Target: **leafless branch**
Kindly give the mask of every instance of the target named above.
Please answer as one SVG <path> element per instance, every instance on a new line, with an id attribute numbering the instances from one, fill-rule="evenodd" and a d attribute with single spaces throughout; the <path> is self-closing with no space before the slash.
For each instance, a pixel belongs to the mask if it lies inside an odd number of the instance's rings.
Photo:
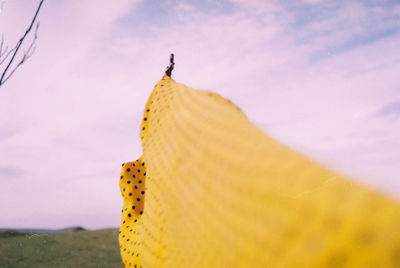
<path id="1" fill-rule="evenodd" d="M 2 82 L 4 84 L 14 73 L 22 64 L 32 56 L 36 48 L 35 44 L 37 39 L 37 32 L 39 27 L 39 23 L 37 23 L 35 31 L 34 39 L 33 40 L 28 48 L 28 50 L 23 52 L 23 55 L 21 59 L 9 73 L 7 76 L 5 76 Z"/>
<path id="2" fill-rule="evenodd" d="M 41 0 L 34 16 L 29 27 L 13 49 L 11 49 L 7 53 L 8 47 L 6 47 L 3 52 L 4 39 L 2 35 L 2 40 L 0 44 L 0 65 L 6 60 L 11 53 L 13 53 L 11 58 L 8 62 L 1 76 L 0 81 L 0 87 L 6 82 L 23 63 L 32 56 L 35 50 L 35 46 L 37 38 L 37 34 L 39 27 L 39 23 L 36 24 L 35 33 L 34 37 L 27 51 L 24 51 L 23 55 L 21 59 L 14 67 L 10 69 L 10 68 L 14 61 L 18 52 L 26 37 L 32 29 L 44 0 Z M 2 58 L 3 55 L 5 55 L 3 59 Z"/>
<path id="3" fill-rule="evenodd" d="M 2 37 L 0 45 L 0 58 L 3 53 L 2 51 L 3 51 L 4 40 L 4 36 L 2 33 Z M 7 46 L 6 49 L 4 50 L 7 50 Z"/>
<path id="4" fill-rule="evenodd" d="M 4 40 L 4 36 L 2 33 L 2 36 L 0 46 L 0 59 L 3 54 L 2 50 L 3 51 Z M 6 47 L 5 50 L 6 51 L 8 47 Z"/>
<path id="5" fill-rule="evenodd" d="M 12 49 L 8 51 L 8 46 L 5 47 L 3 51 L 4 41 L 4 36 L 2 33 L 2 38 L 0 44 L 0 65 L 7 59 L 9 55 L 13 52 L 15 48 Z"/>

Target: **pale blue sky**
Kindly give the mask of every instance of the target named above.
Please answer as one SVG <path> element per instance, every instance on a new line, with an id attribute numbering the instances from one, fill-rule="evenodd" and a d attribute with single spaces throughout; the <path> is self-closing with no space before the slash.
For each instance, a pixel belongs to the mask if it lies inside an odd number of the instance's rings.
<path id="1" fill-rule="evenodd" d="M 138 131 L 144 105 L 155 83 L 161 78 L 171 52 L 177 56 L 173 79 L 195 88 L 213 90 L 232 100 L 248 115 L 249 119 L 269 135 L 322 163 L 378 190 L 400 199 L 400 107 L 400 3 L 396 1 L 321 1 L 317 0 L 285 1 L 232 0 L 216 1 L 139 1 L 123 0 L 117 1 L 95 0 L 67 1 L 46 1 L 40 15 L 41 25 L 36 53 L 0 91 L 0 208 L 3 216 L 0 220 L 0 227 L 58 228 L 73 225 L 81 225 L 88 228 L 117 227 L 122 199 L 119 192 L 118 181 L 121 163 L 134 160 L 142 154 Z M 4 32 L 6 40 L 13 44 L 24 30 L 38 1 L 6 1 L 0 16 L 0 31 Z"/>

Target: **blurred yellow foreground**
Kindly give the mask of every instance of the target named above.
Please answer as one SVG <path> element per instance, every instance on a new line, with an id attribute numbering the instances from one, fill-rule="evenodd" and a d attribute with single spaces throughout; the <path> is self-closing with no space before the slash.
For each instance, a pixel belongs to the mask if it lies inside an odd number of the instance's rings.
<path id="1" fill-rule="evenodd" d="M 308 267 L 400 267 L 400 207 L 396 202 L 337 174 L 280 144 L 255 127 L 236 106 L 214 93 L 190 88 L 176 82 L 166 75 L 156 85 L 147 103 L 140 132 L 143 148 L 143 156 L 137 161 L 124 164 L 119 181 L 124 202 L 119 239 L 122 258 L 127 267 Z"/>

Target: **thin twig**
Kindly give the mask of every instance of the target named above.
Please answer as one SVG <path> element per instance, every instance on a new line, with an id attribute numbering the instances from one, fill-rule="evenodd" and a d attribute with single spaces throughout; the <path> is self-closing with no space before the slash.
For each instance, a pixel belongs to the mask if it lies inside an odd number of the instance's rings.
<path id="1" fill-rule="evenodd" d="M 37 32 L 39 27 L 39 23 L 37 23 L 35 33 L 34 38 L 27 51 L 26 52 L 24 51 L 22 59 L 18 62 L 18 63 L 3 80 L 3 84 L 7 81 L 22 64 L 32 56 L 36 48 L 35 44 L 37 39 Z"/>
<path id="2" fill-rule="evenodd" d="M 34 24 L 44 0 L 41 0 L 35 14 L 29 27 L 19 41 L 13 50 L 14 52 L 11 58 L 3 72 L 0 79 L 0 86 L 5 83 L 16 70 L 16 69 L 24 63 L 32 54 L 32 52 L 30 55 L 25 53 L 24 54 L 21 60 L 16 66 L 15 68 L 11 70 L 9 75 L 7 75 L 7 72 L 12 64 L 24 40 L 31 30 L 33 25 Z M 39 23 L 37 23 L 36 27 L 34 40 L 32 42 L 27 52 L 29 53 L 31 52 L 33 46 L 36 41 L 37 37 L 37 32 L 39 27 Z"/>
<path id="3" fill-rule="evenodd" d="M 5 55 L 3 59 L 0 59 L 0 66 L 8 57 L 15 49 L 14 47 L 13 49 L 9 50 Z M 6 52 L 8 48 L 7 46 L 6 49 L 4 52 Z"/>
<path id="4" fill-rule="evenodd" d="M 2 36 L 0 46 L 0 66 L 3 63 L 14 50 L 15 48 L 12 49 L 8 51 L 8 46 L 5 47 L 3 52 L 4 40 L 4 36 L 2 33 Z M 3 57 L 4 55 L 4 59 Z"/>
<path id="5" fill-rule="evenodd" d="M 2 55 L 3 46 L 4 42 L 4 34 L 2 34 L 2 36 L 0 46 L 0 59 Z M 7 48 L 6 49 L 7 51 Z"/>

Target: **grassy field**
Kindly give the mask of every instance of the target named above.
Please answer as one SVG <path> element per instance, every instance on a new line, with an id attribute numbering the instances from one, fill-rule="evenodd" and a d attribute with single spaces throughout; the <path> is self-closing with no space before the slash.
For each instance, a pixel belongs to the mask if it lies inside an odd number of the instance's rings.
<path id="1" fill-rule="evenodd" d="M 119 252 L 118 237 L 118 229 L 106 229 L 97 231 L 83 231 L 54 234 L 24 234 L 0 233 L 0 267 L 44 267 L 123 267 Z"/>

